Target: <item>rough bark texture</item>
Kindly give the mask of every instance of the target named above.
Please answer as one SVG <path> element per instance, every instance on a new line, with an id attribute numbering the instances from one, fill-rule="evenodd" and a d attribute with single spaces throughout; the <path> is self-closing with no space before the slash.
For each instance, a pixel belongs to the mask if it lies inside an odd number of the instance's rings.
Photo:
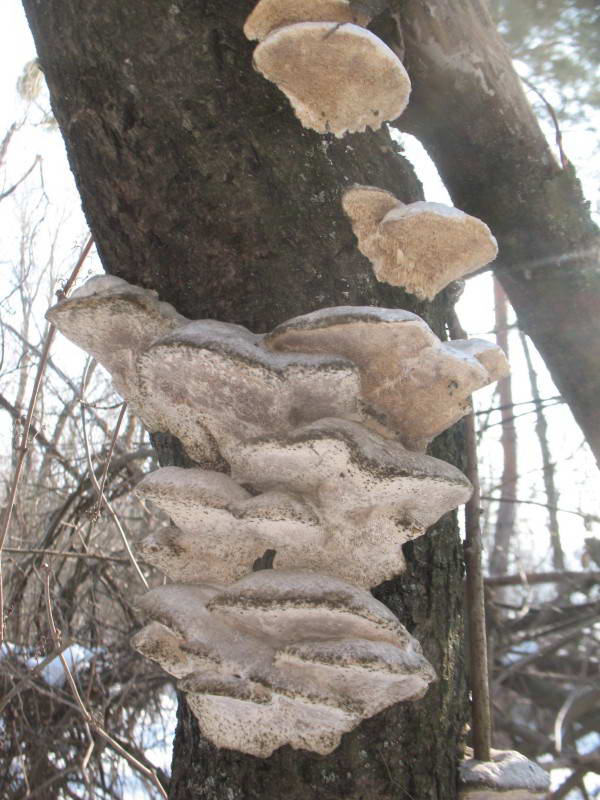
<path id="1" fill-rule="evenodd" d="M 448 295 L 424 305 L 398 290 L 376 285 L 367 262 L 357 251 L 351 229 L 341 212 L 340 193 L 350 182 L 375 183 L 409 202 L 419 196 L 419 185 L 385 132 L 333 140 L 301 129 L 284 96 L 251 69 L 252 46 L 243 37 L 242 24 L 253 3 L 246 0 L 215 2 L 196 0 L 86 0 L 24 0 L 88 220 L 107 271 L 156 290 L 185 315 L 235 321 L 261 332 L 293 315 L 334 304 L 368 304 L 407 308 L 421 314 L 441 335 L 449 304 Z M 344 737 L 341 747 L 327 758 L 283 748 L 266 761 L 215 748 L 202 739 L 183 699 L 175 743 L 171 800 L 261 798 L 370 800 L 392 798 L 454 800 L 457 748 L 466 712 L 461 645 L 462 559 L 455 523 L 449 517 L 430 534 L 407 547 L 407 573 L 376 591 L 420 640 L 440 677 L 421 702 L 393 707 Z M 460 459 L 460 440 L 452 433 L 438 439 L 433 453 L 455 463 Z M 157 437 L 164 464 L 180 459 L 165 437 Z"/>
<path id="2" fill-rule="evenodd" d="M 485 220 L 498 239 L 501 252 L 494 268 L 517 314 L 520 326 L 532 339 L 600 462 L 600 275 L 598 268 L 600 239 L 572 168 L 561 169 L 543 136 L 483 0 L 395 0 L 404 33 L 407 66 L 413 85 L 411 100 L 398 125 L 419 138 L 430 153 L 456 206 Z"/>

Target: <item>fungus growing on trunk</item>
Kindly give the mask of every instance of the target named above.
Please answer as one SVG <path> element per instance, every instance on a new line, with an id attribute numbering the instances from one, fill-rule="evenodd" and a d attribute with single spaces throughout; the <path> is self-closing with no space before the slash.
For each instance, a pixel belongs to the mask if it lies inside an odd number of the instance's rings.
<path id="1" fill-rule="evenodd" d="M 137 604 L 155 620 L 132 638 L 134 647 L 180 679 L 179 686 L 186 694 L 204 734 L 219 747 L 229 747 L 263 757 L 285 744 L 326 754 L 338 745 L 342 734 L 364 719 L 397 702 L 421 697 L 435 675 L 417 643 L 389 610 L 367 592 L 339 580 L 308 571 L 264 570 L 255 572 L 226 589 L 213 585 L 174 585 L 151 590 Z"/>
<path id="2" fill-rule="evenodd" d="M 288 354 L 275 353 L 262 346 L 263 336 L 253 334 L 241 326 L 209 320 L 192 322 L 153 342 L 139 358 L 138 367 L 144 400 L 161 411 L 160 429 L 176 435 L 183 443 L 189 455 L 199 461 L 205 459 L 214 441 L 225 458 L 244 440 L 269 433 L 288 431 L 300 424 L 328 416 L 360 418 L 359 405 L 360 380 L 356 366 L 340 356 L 318 356 L 300 353 Z"/>
<path id="3" fill-rule="evenodd" d="M 275 29 L 281 27 L 303 22 L 323 22 L 352 23 L 362 26 L 368 25 L 371 17 L 362 10 L 357 11 L 349 0 L 260 0 L 245 22 L 244 33 L 248 39 L 262 41 Z"/>
<path id="4" fill-rule="evenodd" d="M 410 81 L 401 61 L 383 41 L 362 26 L 369 23 L 368 16 L 354 11 L 350 2 L 335 1 L 294 3 L 290 0 L 261 0 L 248 19 L 244 30 L 248 38 L 261 40 L 254 52 L 253 64 L 256 69 L 285 93 L 302 125 L 323 134 L 330 133 L 340 138 L 347 132 L 360 132 L 369 127 L 376 131 L 383 123 L 397 118 L 406 107 L 410 91 Z"/>
<path id="5" fill-rule="evenodd" d="M 478 339 L 441 342 L 422 319 L 408 311 L 367 307 L 337 307 L 320 310 L 289 320 L 276 328 L 265 339 L 266 346 L 278 351 L 338 355 L 347 358 L 359 367 L 362 400 L 389 429 L 396 432 L 407 448 L 423 451 L 431 439 L 452 425 L 469 411 L 472 392 L 508 374 L 508 364 L 502 350 L 492 343 Z"/>
<path id="6" fill-rule="evenodd" d="M 277 569 L 310 568 L 369 588 L 403 571 L 402 544 L 424 533 L 440 516 L 469 499 L 471 486 L 459 470 L 435 458 L 409 453 L 397 442 L 385 440 L 355 423 L 332 419 L 308 425 L 280 438 L 266 437 L 242 443 L 232 463 L 235 476 L 242 482 L 264 492 L 253 496 L 227 475 L 198 469 L 162 468 L 146 476 L 135 491 L 167 512 L 179 529 L 167 528 L 144 539 L 137 547 L 148 562 L 161 569 L 173 580 L 192 582 L 211 580 L 229 583 L 245 575 L 267 550 L 275 551 L 273 566 Z"/>
<path id="7" fill-rule="evenodd" d="M 140 402 L 139 387 L 135 364 L 137 355 L 159 337 L 188 322 L 170 304 L 159 301 L 156 292 L 133 285 L 115 276 L 93 276 L 67 299 L 60 301 L 47 312 L 46 317 L 68 338 L 95 358 L 111 375 L 116 389 L 135 409 L 147 424 L 151 426 L 151 416 Z"/>
<path id="8" fill-rule="evenodd" d="M 370 260 L 377 278 L 394 286 L 401 286 L 421 299 L 431 299 L 449 283 L 491 262 L 497 256 L 497 244 L 487 225 L 480 220 L 453 207 L 421 201 L 405 205 L 388 192 L 373 187 L 356 185 L 345 192 L 342 199 L 343 209 L 350 219 L 361 252 Z"/>
<path id="9" fill-rule="evenodd" d="M 543 800 L 547 795 L 550 785 L 549 776 L 542 768 L 516 751 L 507 751 L 491 750 L 491 761 L 487 762 L 471 758 L 464 760 L 459 766 L 459 780 L 460 786 L 459 797 L 463 800 Z"/>
<path id="10" fill-rule="evenodd" d="M 204 732 L 216 744 L 265 757 L 284 743 L 326 754 L 336 747 L 343 733 L 390 704 L 422 696 L 435 674 L 418 646 L 392 613 L 364 590 L 399 573 L 403 566 L 401 546 L 470 496 L 471 484 L 454 466 L 406 449 L 397 436 L 409 441 L 438 431 L 416 432 L 407 408 L 419 405 L 418 417 L 428 413 L 428 395 L 441 391 L 431 375 L 447 370 L 462 403 L 471 389 L 491 379 L 488 371 L 501 370 L 501 357 L 485 342 L 443 346 L 420 319 L 408 313 L 373 309 L 331 309 L 286 323 L 266 338 L 239 326 L 208 320 L 189 322 L 152 294 L 112 278 L 95 279 L 71 299 L 60 302 L 48 315 L 62 331 L 101 360 L 149 428 L 178 436 L 191 457 L 231 470 L 231 476 L 206 469 L 161 468 L 141 482 L 138 492 L 168 513 L 176 525 L 146 538 L 139 546 L 149 562 L 161 567 L 176 583 L 150 591 L 139 603 L 153 621 L 134 638 L 135 647 L 179 679 Z M 404 409 L 383 401 L 385 391 L 404 393 Z M 411 387 L 398 376 L 408 370 L 416 376 Z M 457 416 L 450 402 L 450 422 Z"/>

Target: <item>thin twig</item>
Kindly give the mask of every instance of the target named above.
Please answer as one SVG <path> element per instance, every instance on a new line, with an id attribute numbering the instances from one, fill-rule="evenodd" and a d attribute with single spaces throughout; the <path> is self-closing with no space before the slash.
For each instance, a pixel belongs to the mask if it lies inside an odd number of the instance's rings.
<path id="1" fill-rule="evenodd" d="M 44 433 L 31 423 L 30 431 L 30 435 L 34 441 L 43 447 L 52 455 L 56 458 L 64 469 L 75 478 L 79 479 L 79 473 L 72 466 L 67 459 L 63 456 L 55 445 L 46 437 Z M 0 408 L 4 408 L 13 418 L 18 423 L 23 423 L 23 416 L 15 406 L 10 403 L 1 393 L 0 395 Z"/>
<path id="2" fill-rule="evenodd" d="M 600 583 L 600 572 L 596 571 L 555 571 L 546 573 L 528 573 L 508 575 L 491 576 L 485 578 L 485 584 L 492 587 L 497 586 L 528 585 L 548 583 L 566 583 L 568 582 L 581 584 L 588 582 L 592 583 L 596 582 Z"/>
<path id="3" fill-rule="evenodd" d="M 469 635 L 469 654 L 474 758 L 483 761 L 490 761 L 491 737 L 491 722 L 485 614 L 485 595 L 482 562 L 482 552 L 480 522 L 480 493 L 477 460 L 475 417 L 470 413 L 465 419 L 465 431 L 467 464 L 466 473 L 473 486 L 473 492 L 465 507 L 465 528 L 466 534 L 464 548 L 466 567 L 466 601 Z M 452 311 L 449 326 L 452 338 L 457 339 L 466 338 L 466 334 L 459 322 L 456 312 Z"/>
<path id="4" fill-rule="evenodd" d="M 34 667 L 28 671 L 28 674 L 15 684 L 13 686 L 0 701 L 0 714 L 11 700 L 25 685 L 42 672 L 47 665 L 58 657 L 60 653 L 69 648 L 77 640 L 73 639 L 68 639 L 61 644 L 59 648 L 56 648 L 39 663 Z"/>
<path id="5" fill-rule="evenodd" d="M 61 651 L 59 657 L 74 699 L 85 722 L 103 738 L 113 750 L 126 759 L 131 766 L 155 786 L 163 798 L 167 799 L 167 793 L 153 770 L 143 765 L 123 748 L 103 727 L 94 717 L 85 704 L 82 699 L 69 666 Z M 56 648 L 59 648 L 61 635 L 56 626 L 53 615 L 50 588 L 50 568 L 44 564 L 44 595 L 46 604 L 47 616 L 51 635 Z"/>
<path id="6" fill-rule="evenodd" d="M 90 446 L 86 428 L 85 415 L 85 403 L 81 402 L 81 409 L 82 429 L 84 445 L 90 477 L 98 498 L 98 504 L 106 508 L 118 531 L 130 561 L 138 575 L 145 588 L 148 589 L 149 585 L 141 569 L 129 542 L 129 537 L 106 495 L 103 493 L 102 488 L 96 477 L 92 462 Z M 122 419 L 122 415 L 120 415 L 118 425 Z"/>
<path id="7" fill-rule="evenodd" d="M 0 646 L 4 639 L 4 599 L 1 554 L 9 528 L 16 500 L 17 493 L 29 446 L 29 442 L 35 408 L 50 351 L 56 332 L 55 326 L 50 324 L 45 339 L 31 395 L 28 409 L 18 450 L 17 462 L 15 467 L 12 485 L 9 494 L 0 531 Z M 90 235 L 68 280 L 62 290 L 62 296 L 66 295 L 75 281 L 79 272 L 93 245 L 93 239 Z"/>
<path id="8" fill-rule="evenodd" d="M 538 506 L 547 509 L 551 509 L 557 512 L 566 513 L 578 516 L 589 522 L 593 522 L 600 523 L 600 516 L 595 515 L 581 511 L 550 506 L 548 504 L 537 501 L 527 500 L 517 498 L 499 497 L 495 497 L 487 495 L 482 495 L 480 499 L 492 502 L 511 503 L 525 504 Z"/>
<path id="9" fill-rule="evenodd" d="M 560 160 L 562 168 L 565 169 L 572 166 L 563 149 L 562 142 L 562 134 L 556 113 L 552 105 L 541 92 L 529 81 L 520 75 L 522 81 L 541 99 L 551 116 L 555 130 L 555 139 L 560 156 Z"/>
<path id="10" fill-rule="evenodd" d="M 540 403 L 540 394 L 538 380 L 527 338 L 524 332 L 520 331 L 519 335 L 527 367 L 532 396 L 536 403 L 536 424 L 535 428 L 538 440 L 542 460 L 544 485 L 548 507 L 549 536 L 552 553 L 552 565 L 555 570 L 565 570 L 565 560 L 561 541 L 558 517 L 555 509 L 558 505 L 559 496 L 555 481 L 555 464 L 552 459 L 552 455 L 548 432 L 548 423 L 545 416 L 543 407 Z"/>
<path id="11" fill-rule="evenodd" d="M 94 559 L 124 565 L 130 565 L 130 559 L 114 557 L 96 553 L 69 551 L 63 551 L 47 549 L 27 549 L 11 548 L 5 547 L 3 552 L 17 554 L 38 555 L 59 557 L 66 558 L 75 558 Z"/>
<path id="12" fill-rule="evenodd" d="M 119 432 L 121 426 L 127 409 L 127 402 L 122 402 L 120 412 L 114 429 L 104 467 L 99 484 L 99 505 L 104 494 L 104 490 L 109 469 Z"/>
<path id="13" fill-rule="evenodd" d="M 532 405 L 539 406 L 547 403 L 561 401 L 559 402 L 564 402 L 561 395 L 556 395 L 546 398 L 533 399 L 525 401 L 514 402 L 507 405 L 503 405 L 495 406 L 485 409 L 474 411 L 474 415 L 478 416 L 490 414 L 491 412 L 504 410 L 508 408 L 513 408 L 524 405 Z"/>
<path id="14" fill-rule="evenodd" d="M 34 161 L 27 171 L 23 174 L 21 178 L 7 190 L 0 194 L 0 202 L 10 195 L 17 189 L 20 184 L 24 182 L 34 169 L 38 163 L 42 160 L 40 155 L 37 155 L 34 160 Z"/>

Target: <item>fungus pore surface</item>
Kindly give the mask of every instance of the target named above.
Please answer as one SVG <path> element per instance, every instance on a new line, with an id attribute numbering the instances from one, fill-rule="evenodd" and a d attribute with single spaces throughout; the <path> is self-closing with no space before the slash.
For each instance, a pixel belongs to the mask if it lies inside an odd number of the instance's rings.
<path id="1" fill-rule="evenodd" d="M 351 23 L 319 21 L 299 23 L 278 27 L 267 35 L 255 49 L 253 62 L 256 69 L 285 93 L 302 125 L 323 134 L 330 133 L 341 138 L 345 133 L 362 132 L 369 127 L 376 130 L 383 124 L 400 116 L 407 104 L 410 91 L 410 81 L 401 61 L 379 38 L 366 29 Z"/>
<path id="2" fill-rule="evenodd" d="M 455 208 L 441 204 L 421 201 L 405 205 L 389 193 L 372 187 L 356 185 L 345 192 L 342 199 L 343 208 L 351 221 L 360 251 L 370 260 L 377 278 L 394 286 L 401 286 L 421 299 L 431 299 L 451 282 L 484 266 L 497 256 L 497 244 L 487 225 L 482 221 Z"/>
<path id="3" fill-rule="evenodd" d="M 155 588 L 138 600 L 138 606 L 154 620 L 133 637 L 133 646 L 180 680 L 179 687 L 184 691 L 204 733 L 217 745 L 265 757 L 284 744 L 328 754 L 338 745 L 342 734 L 364 719 L 398 701 L 420 698 L 435 675 L 419 645 L 387 608 L 365 591 L 337 579 L 302 570 L 260 570 L 226 588 L 210 585 L 178 585 Z"/>

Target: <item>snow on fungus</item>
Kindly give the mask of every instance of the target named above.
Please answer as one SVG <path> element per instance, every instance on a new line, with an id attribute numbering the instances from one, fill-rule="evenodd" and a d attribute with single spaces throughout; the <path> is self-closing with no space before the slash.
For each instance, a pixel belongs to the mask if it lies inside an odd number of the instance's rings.
<path id="1" fill-rule="evenodd" d="M 464 800 L 522 800 L 542 800 L 547 797 L 550 786 L 549 775 L 539 766 L 516 751 L 507 751 L 491 750 L 491 761 L 485 762 L 471 758 L 463 760 L 459 768 L 459 799 Z"/>
<path id="2" fill-rule="evenodd" d="M 304 570 L 259 570 L 225 589 L 210 585 L 161 586 L 138 599 L 138 606 L 156 620 L 134 636 L 133 646 L 177 677 L 203 732 L 215 745 L 265 757 L 284 744 L 325 754 L 336 748 L 342 735 L 366 718 L 399 701 L 420 698 L 436 675 L 416 642 L 390 611 L 365 591 L 339 580 Z"/>
<path id="3" fill-rule="evenodd" d="M 208 580 L 228 583 L 244 576 L 267 551 L 272 551 L 275 569 L 310 568 L 369 588 L 400 573 L 404 567 L 402 544 L 424 533 L 440 516 L 468 499 L 472 487 L 459 470 L 434 458 L 407 452 L 400 443 L 383 439 L 354 422 L 332 419 L 295 429 L 289 436 L 260 438 L 241 443 L 230 460 L 237 480 L 263 492 L 252 495 L 225 474 L 198 469 L 162 468 L 145 477 L 136 488 L 137 494 L 153 502 L 169 515 L 178 528 L 168 527 L 143 539 L 136 547 L 145 560 L 165 572 L 171 579 L 186 582 Z"/>
<path id="4" fill-rule="evenodd" d="M 395 432 L 408 449 L 424 450 L 431 439 L 452 425 L 469 411 L 471 393 L 505 376 L 509 370 L 505 354 L 495 344 L 478 339 L 441 342 L 421 318 L 407 311 L 369 307 L 337 307 L 323 309 L 291 319 L 274 329 L 265 339 L 266 346 L 277 351 L 336 355 L 345 357 L 358 366 L 361 384 L 361 398 L 376 419 Z"/>
<path id="5" fill-rule="evenodd" d="M 419 527 L 426 528 L 438 520 L 443 514 L 468 500 L 472 491 L 471 484 L 461 471 L 444 461 L 408 451 L 398 442 L 386 439 L 356 423 L 337 419 L 323 419 L 282 436 L 265 436 L 241 444 L 232 462 L 232 476 L 242 483 L 251 478 L 255 488 L 267 491 L 276 488 L 298 493 L 311 500 L 324 516 L 343 525 L 347 516 L 356 515 L 364 524 L 369 512 L 389 513 L 397 519 L 408 518 Z"/>
<path id="6" fill-rule="evenodd" d="M 388 121 L 396 119 L 405 110 L 410 92 L 410 81 L 401 61 L 378 37 L 359 25 L 334 22 L 303 22 L 276 28 L 255 49 L 253 62 L 256 69 L 285 93 L 302 125 L 323 134 L 332 133 L 339 138 L 350 132 L 363 132 L 369 127 L 375 130 Z"/>
<path id="7" fill-rule="evenodd" d="M 459 279 L 493 261 L 498 251 L 496 240 L 484 222 L 453 207 L 421 201 L 405 205 L 388 193 L 373 187 L 357 185 L 346 191 L 342 199 L 343 210 L 350 218 L 360 251 L 370 260 L 378 280 L 397 286 L 401 286 L 421 299 L 431 299 L 452 281 Z"/>
<path id="8" fill-rule="evenodd" d="M 339 24 L 352 23 L 362 26 L 367 26 L 371 18 L 363 11 L 353 9 L 351 0 L 260 0 L 245 22 L 244 33 L 248 39 L 262 41 L 270 33 L 277 28 L 303 22 L 335 22 Z"/>
<path id="9" fill-rule="evenodd" d="M 154 341 L 139 358 L 138 367 L 144 401 L 161 409 L 160 429 L 177 435 L 192 458 L 202 462 L 215 445 L 226 460 L 239 441 L 270 432 L 283 432 L 303 423 L 329 415 L 359 418 L 358 399 L 360 383 L 356 366 L 342 357 L 274 353 L 263 346 L 261 337 L 240 326 L 209 320 L 198 320 Z"/>
<path id="10" fill-rule="evenodd" d="M 47 312 L 46 318 L 55 325 L 61 333 L 98 360 L 111 375 L 116 389 L 136 410 L 148 425 L 148 415 L 144 415 L 140 402 L 139 387 L 135 365 L 137 355 L 155 339 L 188 321 L 169 304 L 158 300 L 156 292 L 133 285 L 115 276 L 105 275 L 92 277 L 68 298 L 60 301 Z"/>

